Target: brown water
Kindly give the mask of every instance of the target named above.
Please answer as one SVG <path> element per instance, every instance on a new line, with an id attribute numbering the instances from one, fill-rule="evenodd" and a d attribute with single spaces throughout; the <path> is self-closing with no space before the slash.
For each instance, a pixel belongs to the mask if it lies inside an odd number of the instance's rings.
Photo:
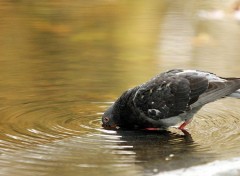
<path id="1" fill-rule="evenodd" d="M 108 106 L 125 90 L 143 82 L 163 71 L 174 68 L 194 68 L 210 71 L 222 76 L 240 76 L 240 28 L 239 21 L 233 17 L 232 2 L 218 1 L 191 2 L 187 1 L 118 1 L 114 0 L 90 1 L 30 1 L 26 0 L 18 1 L 1 0 L 0 5 L 0 105 L 0 175 L 8 176 L 23 175 L 66 175 L 70 176 L 81 175 L 152 175 L 164 171 L 206 163 L 211 161 L 239 156 L 240 150 L 240 100 L 228 98 L 207 105 L 196 115 L 193 122 L 188 126 L 188 130 L 191 135 L 185 135 L 180 131 L 173 129 L 166 131 L 114 131 L 101 129 L 101 115 Z M 220 9 L 225 15 L 221 19 L 210 16 Z M 211 14 L 203 18 L 200 14 L 204 12 Z"/>

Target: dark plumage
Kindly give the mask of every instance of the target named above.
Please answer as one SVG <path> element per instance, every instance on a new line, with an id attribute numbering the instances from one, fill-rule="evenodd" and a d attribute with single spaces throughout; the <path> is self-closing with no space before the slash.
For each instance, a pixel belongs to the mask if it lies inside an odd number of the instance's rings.
<path id="1" fill-rule="evenodd" d="M 194 70 L 190 70 L 174 69 L 158 75 L 147 82 L 141 85 L 126 91 L 115 102 L 104 114 L 102 118 L 103 127 L 114 127 L 118 126 L 124 128 L 140 129 L 149 128 L 166 128 L 170 126 L 173 126 L 181 122 L 185 122 L 178 128 L 183 129 L 190 122 L 194 114 L 204 105 L 208 103 L 227 96 L 231 96 L 240 97 L 240 78 L 225 78 L 219 77 L 212 73 Z"/>

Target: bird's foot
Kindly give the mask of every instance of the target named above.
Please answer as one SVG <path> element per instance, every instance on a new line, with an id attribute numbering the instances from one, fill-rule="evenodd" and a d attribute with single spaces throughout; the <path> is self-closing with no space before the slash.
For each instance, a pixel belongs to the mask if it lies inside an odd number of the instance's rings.
<path id="1" fill-rule="evenodd" d="M 186 136 L 190 136 L 191 138 L 191 134 L 184 128 L 185 129 L 180 129 L 179 127 L 175 126 L 176 127 L 172 127 L 179 130 L 181 130 L 182 133 Z M 185 126 L 186 126 L 186 125 L 185 124 Z"/>
<path id="2" fill-rule="evenodd" d="M 181 130 L 185 136 L 191 136 L 191 135 L 187 130 L 183 129 Z"/>

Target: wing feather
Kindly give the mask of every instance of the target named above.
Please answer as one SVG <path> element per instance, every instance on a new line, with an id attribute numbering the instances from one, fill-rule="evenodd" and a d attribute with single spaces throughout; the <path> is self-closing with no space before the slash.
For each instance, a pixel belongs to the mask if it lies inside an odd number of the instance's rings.
<path id="1" fill-rule="evenodd" d="M 191 74 L 183 75 L 178 75 L 168 72 L 142 85 L 136 93 L 133 99 L 133 103 L 136 108 L 137 109 L 146 116 L 155 120 L 162 119 L 178 115 L 184 112 L 189 110 L 189 106 L 193 103 L 197 101 L 200 95 L 207 90 L 208 86 L 208 81 L 205 77 L 196 75 L 189 75 Z"/>
<path id="2" fill-rule="evenodd" d="M 238 79 L 235 79 L 231 80 L 223 82 L 209 82 L 209 86 L 206 92 L 202 94 L 199 98 L 197 102 L 196 102 L 191 106 L 194 108 L 200 106 L 201 106 L 210 102 L 212 102 L 216 100 L 224 97 L 228 95 L 229 95 L 234 92 L 240 88 L 240 80 Z"/>

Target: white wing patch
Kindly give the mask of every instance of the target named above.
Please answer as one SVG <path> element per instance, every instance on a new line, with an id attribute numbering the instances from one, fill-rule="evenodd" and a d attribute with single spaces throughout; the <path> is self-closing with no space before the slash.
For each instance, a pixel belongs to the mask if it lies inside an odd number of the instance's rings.
<path id="1" fill-rule="evenodd" d="M 148 113 L 155 115 L 153 116 L 158 116 L 161 112 L 159 110 L 155 109 L 148 109 Z"/>

